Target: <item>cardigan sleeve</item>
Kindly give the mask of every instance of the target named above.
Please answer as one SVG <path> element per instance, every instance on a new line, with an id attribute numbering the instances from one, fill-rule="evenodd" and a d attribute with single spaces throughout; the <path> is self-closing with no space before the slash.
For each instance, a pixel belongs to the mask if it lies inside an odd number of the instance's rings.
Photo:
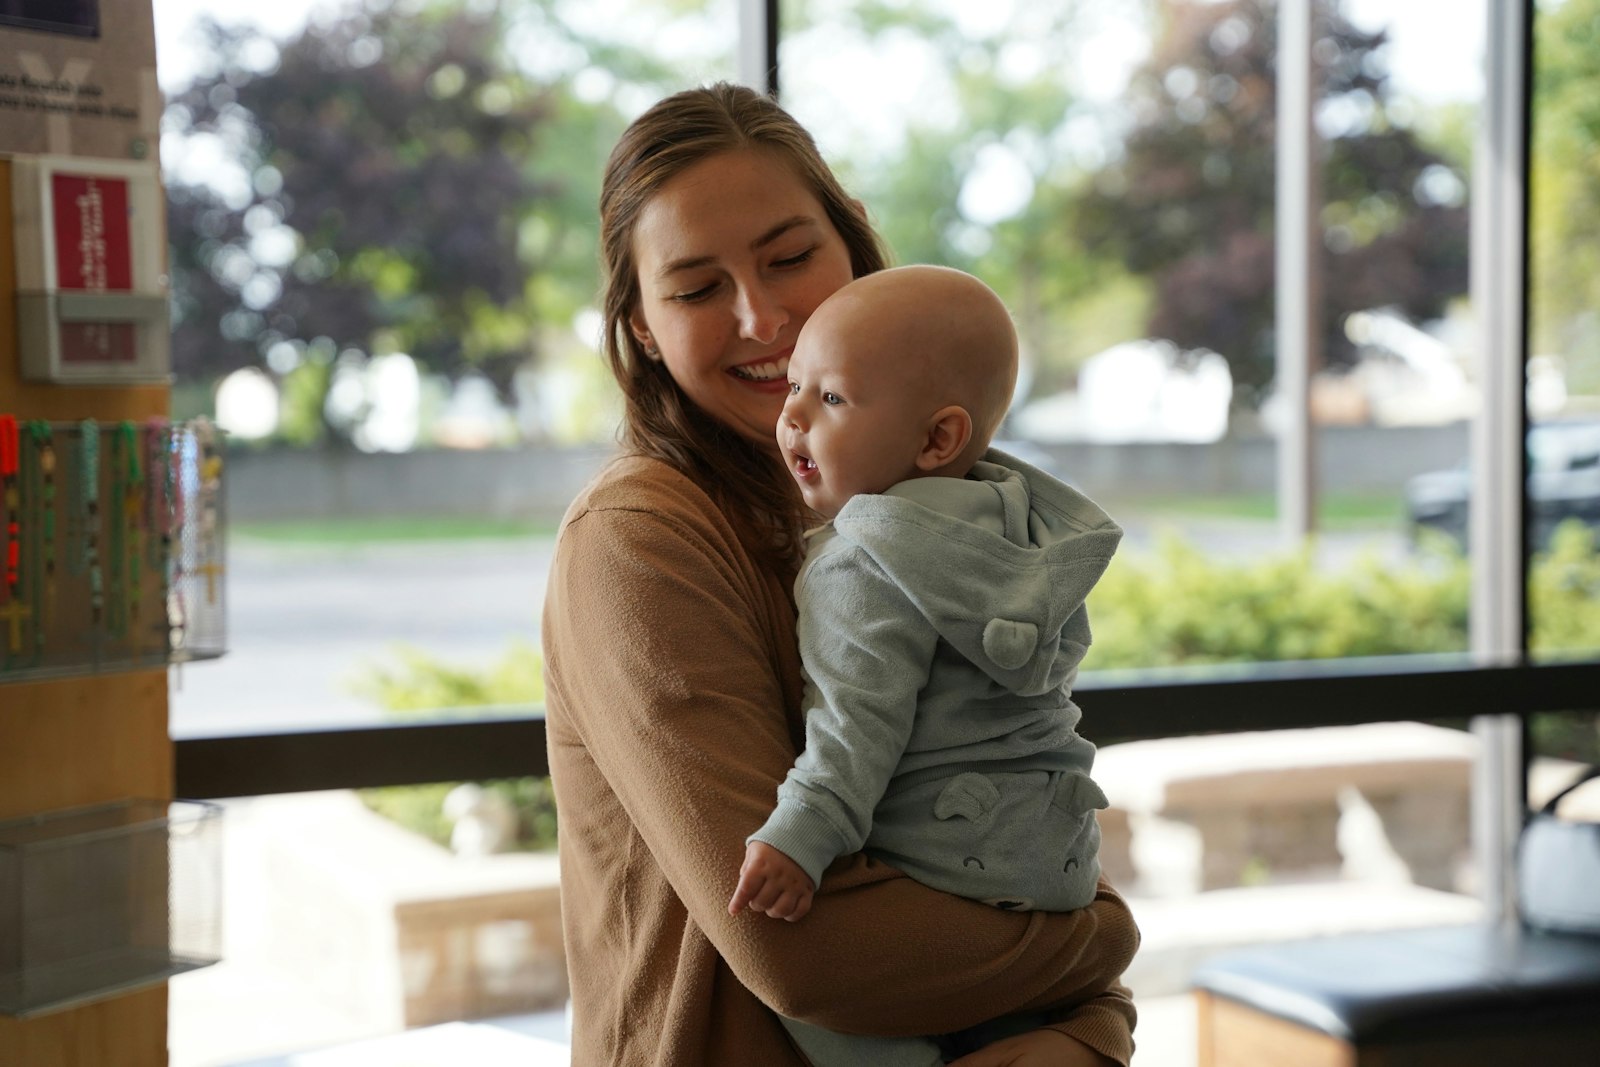
<path id="1" fill-rule="evenodd" d="M 909 1036 L 957 1029 L 1007 1012 L 1077 1005 L 1109 989 L 1137 950 L 1138 933 L 1125 903 L 1109 891 L 1083 910 L 1067 913 L 1010 913 L 931 890 L 857 852 L 831 865 L 811 915 L 795 924 L 752 913 L 726 914 L 747 836 L 763 822 L 795 753 L 761 587 L 763 577 L 702 500 L 700 507 L 592 510 L 569 518 L 558 546 L 546 614 L 546 673 L 567 717 L 686 911 L 748 990 L 781 1014 L 846 1032 Z"/>
<path id="2" fill-rule="evenodd" d="M 1126 1067 L 1130 1062 L 1135 1047 L 1132 1035 L 1138 1018 L 1130 990 L 1118 982 L 1102 993 L 1072 1009 L 1047 1027 L 1072 1037 Z"/>

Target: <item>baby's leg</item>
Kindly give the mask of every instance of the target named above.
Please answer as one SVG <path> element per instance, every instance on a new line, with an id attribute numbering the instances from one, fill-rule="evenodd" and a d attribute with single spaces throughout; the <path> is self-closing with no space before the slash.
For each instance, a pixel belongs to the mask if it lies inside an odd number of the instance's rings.
<path id="1" fill-rule="evenodd" d="M 807 1023 L 785 1018 L 783 1022 L 796 1043 L 814 1067 L 940 1067 L 944 1062 L 937 1044 L 930 1038 L 888 1038 L 836 1033 Z"/>
<path id="2" fill-rule="evenodd" d="M 977 1024 L 967 1029 L 940 1036 L 938 1040 L 947 1060 L 952 1061 L 1003 1039 L 1042 1028 L 1053 1021 L 1051 1013 L 1043 1011 L 1033 1011 L 1004 1016 Z"/>
<path id="3" fill-rule="evenodd" d="M 1100 836 L 1093 810 L 1106 806 L 1103 792 L 1084 774 L 1040 770 L 996 773 L 961 772 L 946 778 L 917 783 L 886 796 L 877 806 L 867 851 L 928 886 L 1011 910 L 1070 911 L 1093 901 L 1099 874 L 1098 855 Z"/>

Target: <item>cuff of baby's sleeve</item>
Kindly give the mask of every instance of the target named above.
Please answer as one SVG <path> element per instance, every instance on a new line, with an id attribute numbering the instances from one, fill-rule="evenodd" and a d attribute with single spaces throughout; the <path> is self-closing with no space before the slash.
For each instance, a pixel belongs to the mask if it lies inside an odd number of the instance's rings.
<path id="1" fill-rule="evenodd" d="M 760 841 L 781 851 L 802 868 L 812 880 L 814 888 L 820 886 L 822 873 L 833 860 L 845 850 L 845 843 L 836 829 L 819 813 L 803 804 L 781 801 L 764 826 L 747 838 L 746 843 Z"/>

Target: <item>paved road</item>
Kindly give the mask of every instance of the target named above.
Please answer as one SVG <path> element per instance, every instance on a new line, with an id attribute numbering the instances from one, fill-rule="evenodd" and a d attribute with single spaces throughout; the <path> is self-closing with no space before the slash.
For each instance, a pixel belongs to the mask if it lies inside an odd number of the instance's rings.
<path id="1" fill-rule="evenodd" d="M 218 660 L 187 665 L 173 678 L 172 721 L 175 736 L 244 732 L 256 729 L 374 721 L 380 714 L 375 705 L 349 691 L 349 682 L 370 663 L 397 665 L 396 646 L 413 646 L 452 664 L 485 665 L 497 661 L 514 640 L 536 641 L 552 539 L 538 539 L 415 544 L 382 544 L 368 548 L 318 548 L 235 541 L 230 547 L 227 582 L 228 653 Z"/>
<path id="2" fill-rule="evenodd" d="M 228 653 L 220 660 L 188 665 L 173 677 L 172 718 L 175 737 L 376 721 L 382 714 L 375 705 L 349 691 L 349 681 L 370 664 L 398 665 L 395 647 L 408 644 L 452 664 L 487 665 L 497 660 L 516 639 L 535 643 L 552 542 L 550 538 L 415 544 L 382 544 L 368 548 L 287 546 L 237 540 L 230 548 L 227 582 Z M 1181 535 L 1218 558 L 1245 559 L 1279 551 L 1272 523 L 1208 519 L 1185 526 Z M 1403 564 L 1405 546 L 1396 532 L 1380 530 L 1369 533 L 1327 535 L 1322 540 L 1318 558 L 1326 566 L 1342 568 L 1364 552 Z M 1133 549 L 1150 545 L 1156 531 L 1149 522 L 1129 520 L 1126 544 Z"/>

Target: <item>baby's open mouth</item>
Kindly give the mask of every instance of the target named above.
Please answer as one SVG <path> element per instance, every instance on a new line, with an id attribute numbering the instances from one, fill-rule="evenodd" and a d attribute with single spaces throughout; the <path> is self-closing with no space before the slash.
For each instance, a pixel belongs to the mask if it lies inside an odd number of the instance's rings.
<path id="1" fill-rule="evenodd" d="M 814 460 L 809 457 L 796 453 L 795 456 L 794 466 L 797 474 L 805 474 L 816 470 L 817 466 Z"/>

